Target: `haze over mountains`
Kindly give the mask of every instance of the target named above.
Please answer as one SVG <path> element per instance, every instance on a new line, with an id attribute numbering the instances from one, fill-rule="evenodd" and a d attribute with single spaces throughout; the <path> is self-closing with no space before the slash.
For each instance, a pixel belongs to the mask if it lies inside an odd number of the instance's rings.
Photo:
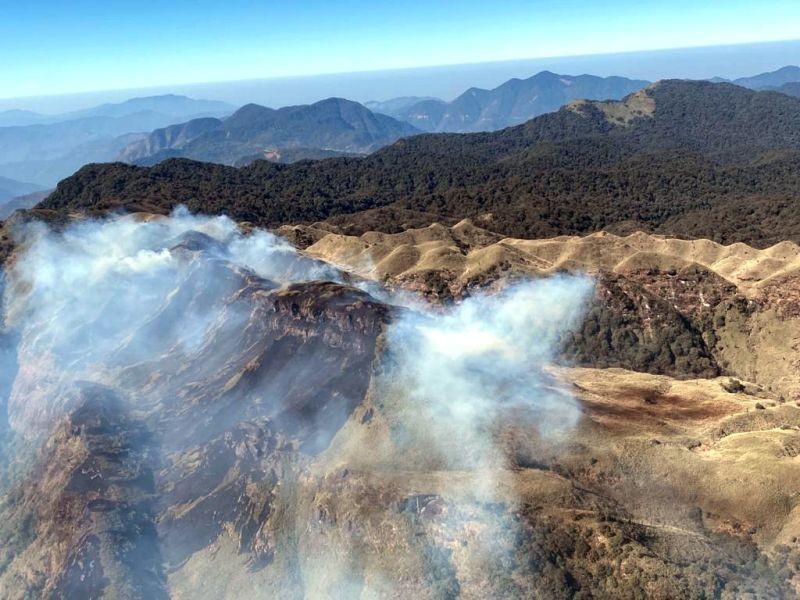
<path id="1" fill-rule="evenodd" d="M 177 156 L 224 164 L 233 164 L 244 157 L 261 156 L 272 152 L 278 160 L 282 150 L 292 150 L 294 159 L 303 158 L 302 149 L 329 151 L 336 153 L 368 153 L 403 137 L 419 133 L 414 127 L 384 115 L 373 113 L 360 104 L 339 98 L 331 98 L 306 106 L 287 107 L 276 110 L 252 104 L 242 107 L 226 119 L 200 119 L 154 131 L 147 138 L 126 147 L 118 158 L 127 162 L 141 162 L 154 163 L 164 158 Z"/>
<path id="2" fill-rule="evenodd" d="M 412 135 L 418 130 L 444 132 L 492 131 L 522 123 L 536 116 L 554 111 L 574 99 L 618 99 L 645 86 L 649 82 L 618 77 L 602 78 L 588 75 L 572 76 L 543 71 L 527 79 L 513 79 L 492 90 L 469 89 L 450 102 L 428 97 L 402 97 L 384 101 L 369 101 L 363 105 L 374 113 L 388 115 L 415 128 L 409 129 L 372 115 L 366 123 L 368 113 L 341 99 L 330 99 L 307 106 L 291 107 L 276 110 L 250 105 L 226 121 L 201 119 L 155 131 L 146 139 L 134 141 L 119 154 L 119 160 L 139 165 L 151 165 L 169 157 L 183 157 L 232 165 L 262 157 L 279 162 L 291 162 L 306 158 L 318 159 L 334 156 L 338 153 L 361 154 L 376 150 L 400 137 Z M 792 69 L 788 68 L 774 74 L 764 74 L 754 83 L 783 80 L 792 77 Z M 333 114 L 338 109 L 341 119 Z"/>
<path id="3" fill-rule="evenodd" d="M 250 104 L 225 120 L 199 119 L 153 132 L 147 139 L 135 141 L 119 154 L 119 160 L 148 166 L 169 157 L 182 157 L 225 164 L 235 164 L 245 157 L 263 157 L 280 162 L 290 162 L 304 158 L 323 158 L 319 151 L 327 151 L 329 157 L 338 153 L 364 154 L 377 149 L 400 138 L 424 131 L 489 131 L 520 123 L 545 112 L 554 111 L 573 98 L 615 99 L 642 88 L 647 82 L 615 77 L 565 76 L 542 72 L 526 80 L 511 80 L 494 90 L 469 89 L 449 104 L 434 98 L 403 97 L 383 102 L 369 102 L 365 107 L 353 102 L 333 98 L 307 106 L 290 107 L 274 110 Z"/>
<path id="4" fill-rule="evenodd" d="M 196 98 L 208 98 L 223 101 L 237 107 L 250 103 L 273 107 L 309 104 L 330 97 L 342 97 L 363 103 L 407 96 L 440 98 L 448 102 L 471 87 L 492 89 L 513 78 L 525 79 L 538 72 L 548 70 L 558 73 L 589 74 L 653 81 L 672 78 L 706 79 L 716 75 L 730 80 L 776 69 L 787 64 L 800 64 L 800 40 L 697 47 L 610 54 L 556 57 L 364 72 L 343 73 L 298 77 L 200 83 L 131 90 L 114 90 L 32 98 L 0 99 L 0 111 L 8 109 L 26 109 L 43 113 L 60 113 L 110 102 L 120 102 L 135 96 L 149 96 L 173 93 Z"/>
<path id="5" fill-rule="evenodd" d="M 732 81 L 734 84 L 753 89 L 777 89 L 786 84 L 800 82 L 800 67 L 792 65 L 788 65 L 775 71 L 762 73 L 754 76 L 739 78 Z"/>
<path id="6" fill-rule="evenodd" d="M 619 77 L 602 78 L 589 75 L 572 76 L 543 71 L 527 79 L 512 79 L 492 90 L 471 88 L 449 103 L 434 99 L 425 99 L 410 105 L 398 104 L 394 107 L 388 103 L 375 108 L 427 131 L 450 132 L 491 131 L 519 124 L 547 112 L 553 112 L 573 99 L 619 99 L 645 86 L 650 82 Z"/>
<path id="7" fill-rule="evenodd" d="M 0 112 L 0 175 L 49 187 L 84 164 L 111 160 L 128 144 L 156 128 L 195 117 L 226 115 L 234 109 L 222 102 L 199 100 L 171 95 L 146 98 L 137 98 L 116 104 L 108 104 L 84 110 L 55 115 L 42 115 L 21 111 Z"/>
<path id="8" fill-rule="evenodd" d="M 217 101 L 198 100 L 172 95 L 138 98 L 58 115 L 44 115 L 22 110 L 10 110 L 0 115 L 0 153 L 0 176 L 46 188 L 88 163 L 121 160 L 147 166 L 169 157 L 186 157 L 238 166 L 260 158 L 287 163 L 305 159 L 319 159 L 372 152 L 400 137 L 412 135 L 420 130 L 465 132 L 496 130 L 554 110 L 573 99 L 618 99 L 648 82 L 617 77 L 571 76 L 544 71 L 526 79 L 513 79 L 492 90 L 470 89 L 449 103 L 432 97 L 404 97 L 366 104 L 375 115 L 354 102 L 333 98 L 310 105 L 272 109 L 250 105 L 230 125 L 230 131 L 219 117 L 234 112 L 233 107 Z M 787 66 L 775 72 L 739 79 L 736 83 L 756 89 L 778 89 L 792 95 L 800 69 Z M 385 120 L 384 113 L 396 120 Z"/>
<path id="9" fill-rule="evenodd" d="M 29 194 L 42 190 L 42 187 L 34 184 L 25 183 L 2 177 L 0 177 L 0 204 L 12 198 Z"/>
<path id="10" fill-rule="evenodd" d="M 736 82 L 676 79 L 653 82 L 543 73 L 489 90 L 471 90 L 451 102 L 406 96 L 365 106 L 339 97 L 277 110 L 249 103 L 228 116 L 188 119 L 133 139 L 120 162 L 85 165 L 42 200 L 38 192 L 0 204 L 3 301 L 0 334 L 0 598 L 32 598 L 421 598 L 666 599 L 800 598 L 800 99 L 774 89 L 791 91 L 793 67 Z M 430 116 L 430 127 L 466 132 L 427 132 L 378 111 Z M 87 119 L 126 119 L 112 106 Z"/>
<path id="11" fill-rule="evenodd" d="M 56 123 L 96 117 L 124 117 L 140 115 L 147 119 L 148 112 L 175 118 L 184 118 L 195 115 L 227 114 L 236 108 L 226 102 L 190 98 L 173 94 L 164 95 L 133 98 L 117 103 L 108 103 L 84 109 L 54 114 L 44 114 L 23 110 L 9 110 L 0 112 L 0 127 L 6 127 Z"/>
<path id="12" fill-rule="evenodd" d="M 760 246 L 787 239 L 800 241 L 800 210 L 794 199 L 800 180 L 800 100 L 774 92 L 757 92 L 730 84 L 674 80 L 656 83 L 620 102 L 577 101 L 557 111 L 502 131 L 469 135 L 431 134 L 405 138 L 364 158 L 344 158 L 283 166 L 261 161 L 240 169 L 173 159 L 146 169 L 117 164 L 88 166 L 63 182 L 41 206 L 49 208 L 94 210 L 122 206 L 168 211 L 181 202 L 203 213 L 221 213 L 266 226 L 325 220 L 347 231 L 394 230 L 437 222 L 451 223 L 468 217 L 501 234 L 532 238 L 566 234 L 585 234 L 596 230 L 631 231 L 639 229 L 674 235 L 704 237 L 725 243 L 741 241 Z"/>

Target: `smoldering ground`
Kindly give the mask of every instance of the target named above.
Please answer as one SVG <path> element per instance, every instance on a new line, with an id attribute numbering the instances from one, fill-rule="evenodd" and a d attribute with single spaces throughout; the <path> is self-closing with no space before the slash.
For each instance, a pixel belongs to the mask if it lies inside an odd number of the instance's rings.
<path id="1" fill-rule="evenodd" d="M 368 364 L 368 355 L 336 362 L 330 352 L 343 352 L 345 342 L 337 339 L 326 346 L 285 346 L 292 355 L 280 354 L 257 337 L 265 333 L 253 325 L 270 314 L 254 312 L 254 300 L 299 283 L 322 280 L 346 283 L 348 276 L 329 265 L 303 257 L 282 239 L 262 230 L 244 235 L 229 218 L 193 216 L 181 209 L 167 218 L 118 217 L 83 221 L 56 232 L 37 222 L 18 230 L 18 254 L 8 272 L 4 300 L 5 323 L 16 358 L 5 408 L 12 435 L 40 441 L 83 397 L 87 382 L 113 390 L 136 419 L 169 422 L 169 437 L 201 447 L 246 421 L 258 423 L 271 436 L 287 436 L 276 429 L 290 422 L 292 431 L 313 430 L 314 442 L 305 446 L 325 448 L 367 393 L 349 386 L 341 365 Z M 382 335 L 380 367 L 369 384 L 374 405 L 388 425 L 397 468 L 459 473 L 459 491 L 438 487 L 435 499 L 448 507 L 434 529 L 426 529 L 424 539 L 433 564 L 449 564 L 456 583 L 470 561 L 500 562 L 510 549 L 492 541 L 492 532 L 502 527 L 508 540 L 514 525 L 487 507 L 510 500 L 504 480 L 512 465 L 498 433 L 509 422 L 528 424 L 532 434 L 557 438 L 568 434 L 581 414 L 574 398 L 544 369 L 555 357 L 560 335 L 578 322 L 594 284 L 586 277 L 560 276 L 514 284 L 496 295 L 478 295 L 445 310 L 426 310 L 422 302 L 397 301 L 413 307 L 394 311 Z M 391 595 L 398 589 L 375 557 L 366 557 L 363 547 L 348 558 L 319 544 L 297 562 L 303 594 L 310 597 Z M 465 527 L 487 518 L 485 533 L 466 558 L 451 555 L 442 539 L 462 535 Z M 276 485 L 275 476 L 264 484 L 264 453 L 280 447 L 284 453 L 304 446 L 267 442 L 249 468 L 260 471 L 246 480 L 251 487 Z M 321 520 L 307 530 L 326 537 L 347 535 L 337 524 Z M 191 546 L 165 539 L 158 542 L 187 561 Z M 301 398 L 305 404 L 279 425 L 273 420 Z M 325 399 L 297 390 L 304 385 L 336 396 Z M 419 507 L 419 499 L 396 498 L 398 505 Z M 200 420 L 185 408 L 190 404 L 204 406 Z M 157 468 L 177 464 L 172 457 L 160 456 Z M 360 291 L 354 307 L 373 301 Z M 347 352 L 365 352 L 363 342 Z M 309 329 L 291 333 L 307 339 Z"/>

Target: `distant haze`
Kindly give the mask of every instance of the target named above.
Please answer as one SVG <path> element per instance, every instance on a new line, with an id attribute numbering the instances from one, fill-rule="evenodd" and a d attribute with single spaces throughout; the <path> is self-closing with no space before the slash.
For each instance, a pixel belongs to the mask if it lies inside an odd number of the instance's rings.
<path id="1" fill-rule="evenodd" d="M 335 95 L 360 102 L 388 99 L 401 96 L 435 96 L 449 101 L 470 87 L 492 88 L 513 77 L 526 78 L 543 69 L 573 75 L 586 73 L 601 76 L 617 75 L 631 78 L 653 80 L 672 78 L 704 79 L 713 77 L 736 78 L 774 70 L 785 65 L 800 63 L 800 40 L 598 55 L 530 59 L 488 63 L 299 77 L 208 83 L 31 98 L 0 99 L 0 110 L 17 109 L 51 112 L 81 109 L 104 102 L 118 102 L 134 96 L 169 93 L 183 94 L 241 105 L 252 102 L 272 107 L 309 103 Z"/>

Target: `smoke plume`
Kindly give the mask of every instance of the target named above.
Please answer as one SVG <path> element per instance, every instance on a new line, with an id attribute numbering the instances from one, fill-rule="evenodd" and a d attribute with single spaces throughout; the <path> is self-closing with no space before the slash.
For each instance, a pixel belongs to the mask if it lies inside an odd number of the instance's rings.
<path id="1" fill-rule="evenodd" d="M 258 304 L 274 290 L 309 281 L 348 282 L 350 277 L 334 267 L 303 256 L 282 239 L 260 229 L 244 235 L 230 218 L 193 216 L 181 208 L 167 218 L 116 217 L 81 221 L 55 232 L 41 223 L 29 223 L 17 232 L 18 253 L 7 275 L 4 300 L 6 340 L 13 340 L 16 366 L 2 377 L 11 382 L 6 407 L 10 429 L 18 437 L 39 440 L 84 397 L 87 383 L 116 390 L 135 418 L 169 423 L 177 437 L 203 431 L 192 443 L 202 444 L 250 419 L 271 436 L 275 416 L 291 408 L 294 429 L 324 429 L 314 443 L 327 444 L 350 414 L 362 398 L 327 350 L 294 348 L 278 356 L 279 333 L 265 343 L 259 324 L 274 318 L 271 306 Z M 361 287 L 405 307 L 393 310 L 378 361 L 382 366 L 371 388 L 376 406 L 391 432 L 397 469 L 466 473 L 460 480 L 478 503 L 505 502 L 508 495 L 496 493 L 504 473 L 515 466 L 504 431 L 510 423 L 555 443 L 574 426 L 581 414 L 575 400 L 546 369 L 555 360 L 561 334 L 575 325 L 594 286 L 588 277 L 559 276 L 514 283 L 499 293 L 473 296 L 454 306 L 433 308 L 370 283 Z M 314 560 L 299 560 L 305 581 L 317 581 L 321 596 L 333 589 L 364 590 L 365 574 L 353 572 L 352 561 L 327 560 L 321 549 Z M 464 529 L 472 509 L 449 497 L 446 489 L 438 494 L 453 504 L 441 526 L 455 536 Z M 234 502 L 259 496 L 250 491 L 267 469 L 259 462 Z M 160 543 L 182 561 L 194 551 L 192 544 L 161 539 Z M 205 407 L 201 422 L 180 420 L 188 405 Z M 240 547 L 271 548 L 269 541 L 252 532 Z M 497 560 L 498 549 L 485 539 L 481 553 L 487 561 Z M 354 292 L 353 307 L 379 302 L 362 292 Z M 341 354 L 347 337 L 325 342 Z M 377 574 L 372 579 L 391 589 L 390 574 Z M 304 339 L 314 334 L 307 323 L 294 334 Z M 348 356 L 345 365 L 367 364 L 367 354 L 357 360 Z M 312 403 L 324 406 L 309 424 Z M 335 390 L 323 399 L 313 396 L 315 390 Z M 262 443 L 274 449 L 283 447 L 279 441 Z M 352 352 L 368 352 L 359 341 Z M 159 464 L 169 465 L 172 458 L 163 455 Z"/>

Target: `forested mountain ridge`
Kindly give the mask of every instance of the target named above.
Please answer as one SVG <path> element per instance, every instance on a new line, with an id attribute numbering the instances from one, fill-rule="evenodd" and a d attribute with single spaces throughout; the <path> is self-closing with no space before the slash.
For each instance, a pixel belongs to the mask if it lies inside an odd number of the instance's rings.
<path id="1" fill-rule="evenodd" d="M 539 115 L 555 111 L 565 104 L 576 99 L 619 99 L 646 86 L 649 82 L 621 77 L 600 77 L 589 75 L 570 76 L 543 71 L 525 79 L 513 78 L 493 89 L 470 88 L 450 102 L 427 98 L 412 104 L 398 103 L 395 108 L 386 102 L 386 113 L 427 131 L 444 132 L 466 132 L 489 131 L 520 124 Z"/>
<path id="2" fill-rule="evenodd" d="M 800 240 L 800 209 L 796 200 L 800 182 L 800 100 L 774 92 L 755 92 L 734 85 L 672 80 L 659 82 L 618 102 L 577 102 L 516 127 L 491 133 L 421 135 L 403 139 L 369 156 L 280 165 L 259 161 L 240 169 L 173 159 L 147 169 L 121 165 L 90 165 L 62 183 L 40 207 L 99 210 L 122 206 L 164 211 L 182 203 L 199 212 L 222 213 L 267 226 L 328 219 L 352 234 L 368 230 L 396 231 L 437 221 L 453 222 L 469 216 L 500 234 L 531 237 L 638 229 L 679 236 L 704 237 L 725 243 L 744 241 L 761 247 L 785 239 Z"/>
<path id="3" fill-rule="evenodd" d="M 176 156 L 226 164 L 234 164 L 243 157 L 294 148 L 306 148 L 355 153 L 364 153 L 375 150 L 403 136 L 419 133 L 414 127 L 385 115 L 373 113 L 358 103 L 338 98 L 330 98 L 313 104 L 273 109 L 254 104 L 245 105 L 227 119 L 199 119 L 153 131 L 146 139 L 132 144 L 120 153 L 120 159 L 128 162 L 153 164 L 162 159 Z"/>

